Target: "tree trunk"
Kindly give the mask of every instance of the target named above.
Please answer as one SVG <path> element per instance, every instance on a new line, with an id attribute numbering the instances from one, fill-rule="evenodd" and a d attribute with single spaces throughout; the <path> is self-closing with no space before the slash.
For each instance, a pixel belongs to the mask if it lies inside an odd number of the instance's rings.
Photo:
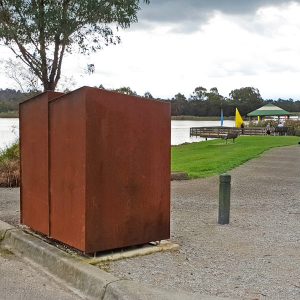
<path id="1" fill-rule="evenodd" d="M 55 91 L 56 85 L 54 82 L 52 82 L 46 81 L 48 82 L 43 82 L 44 92 L 47 91 Z"/>

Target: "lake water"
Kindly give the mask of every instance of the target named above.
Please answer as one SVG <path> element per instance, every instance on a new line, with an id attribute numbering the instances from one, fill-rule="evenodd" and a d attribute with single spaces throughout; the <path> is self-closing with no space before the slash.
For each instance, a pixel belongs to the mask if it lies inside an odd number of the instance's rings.
<path id="1" fill-rule="evenodd" d="M 0 150 L 10 145 L 18 139 L 19 133 L 19 119 L 17 118 L 0 118 Z"/>
<path id="2" fill-rule="evenodd" d="M 190 121 L 176 120 L 172 120 L 171 131 L 171 144 L 174 145 L 178 145 L 184 143 L 188 143 L 197 142 L 205 140 L 204 138 L 196 137 L 190 137 L 190 128 L 193 127 L 203 127 L 216 126 L 220 126 L 220 121 Z M 235 121 L 224 121 L 224 126 L 230 127 L 234 127 L 235 125 Z"/>
<path id="3" fill-rule="evenodd" d="M 189 134 L 190 127 L 199 127 L 216 126 L 220 126 L 220 121 L 192 121 L 172 120 L 171 127 L 172 127 L 171 132 L 171 145 L 177 145 L 188 142 L 188 143 L 201 141 L 205 140 L 203 138 L 195 137 L 190 137 Z M 17 140 L 19 133 L 19 118 L 0 118 L 0 150 L 10 145 Z M 234 127 L 234 121 L 224 121 L 224 126 Z"/>

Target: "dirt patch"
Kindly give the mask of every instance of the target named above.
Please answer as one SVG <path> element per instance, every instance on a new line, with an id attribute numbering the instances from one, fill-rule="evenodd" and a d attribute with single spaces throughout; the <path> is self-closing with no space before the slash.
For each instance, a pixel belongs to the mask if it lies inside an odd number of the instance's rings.
<path id="1" fill-rule="evenodd" d="M 189 178 L 188 174 L 184 172 L 172 172 L 171 175 L 171 181 L 173 181 L 178 180 L 176 181 L 184 180 L 188 180 Z"/>
<path id="2" fill-rule="evenodd" d="M 8 258 L 12 256 L 14 256 L 14 254 L 10 251 L 8 249 L 2 248 L 0 246 L 0 256 L 4 258 Z"/>

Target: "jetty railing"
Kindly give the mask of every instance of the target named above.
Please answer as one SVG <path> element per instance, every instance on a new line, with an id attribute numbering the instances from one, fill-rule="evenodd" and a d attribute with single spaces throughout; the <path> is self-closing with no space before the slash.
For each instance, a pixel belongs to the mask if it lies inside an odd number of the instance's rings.
<path id="1" fill-rule="evenodd" d="M 190 130 L 190 136 L 197 136 L 207 138 L 222 138 L 226 136 L 230 133 L 237 133 L 240 135 L 266 135 L 266 128 L 262 127 L 247 127 L 243 128 L 227 127 L 191 127 Z"/>

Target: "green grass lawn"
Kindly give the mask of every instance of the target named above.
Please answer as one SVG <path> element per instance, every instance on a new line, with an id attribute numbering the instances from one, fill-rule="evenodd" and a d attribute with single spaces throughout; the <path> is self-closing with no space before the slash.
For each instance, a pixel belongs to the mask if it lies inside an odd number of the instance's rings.
<path id="1" fill-rule="evenodd" d="M 190 178 L 202 178 L 211 176 L 221 174 L 238 166 L 249 160 L 259 156 L 260 154 L 269 149 L 276 147 L 295 145 L 300 141 L 299 137 L 285 136 L 281 137 L 277 136 L 244 136 L 236 139 L 234 144 L 231 139 L 226 145 L 225 141 L 220 139 L 172 147 L 172 172 L 187 172 Z"/>

